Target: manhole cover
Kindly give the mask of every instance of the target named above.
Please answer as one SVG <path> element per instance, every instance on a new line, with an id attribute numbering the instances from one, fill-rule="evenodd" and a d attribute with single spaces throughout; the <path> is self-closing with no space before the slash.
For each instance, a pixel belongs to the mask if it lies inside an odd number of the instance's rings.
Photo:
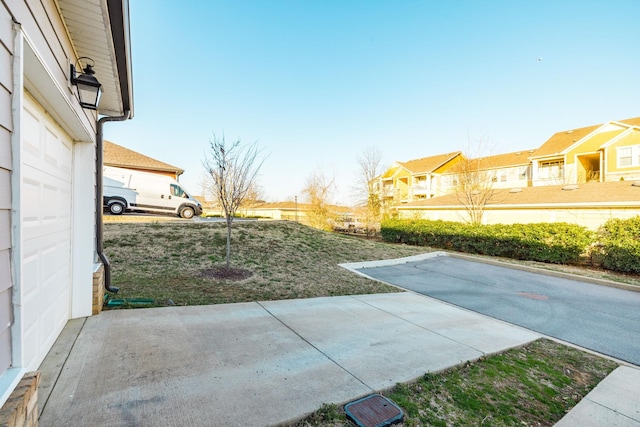
<path id="1" fill-rule="evenodd" d="M 517 294 L 526 298 L 537 300 L 549 300 L 549 297 L 545 295 L 533 293 L 524 292 L 520 292 Z"/>
<path id="2" fill-rule="evenodd" d="M 350 403 L 346 404 L 344 408 L 347 416 L 355 422 L 359 427 L 380 427 L 389 426 L 402 420 L 403 416 L 402 410 L 393 402 L 382 395 L 373 394 Z"/>

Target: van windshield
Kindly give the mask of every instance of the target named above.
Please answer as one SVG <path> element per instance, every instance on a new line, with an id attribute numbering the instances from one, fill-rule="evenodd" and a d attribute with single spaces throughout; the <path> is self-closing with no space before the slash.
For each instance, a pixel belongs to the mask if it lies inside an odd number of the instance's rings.
<path id="1" fill-rule="evenodd" d="M 171 194 L 174 196 L 178 197 L 187 198 L 189 197 L 187 193 L 179 186 L 175 184 L 171 184 L 170 186 Z"/>

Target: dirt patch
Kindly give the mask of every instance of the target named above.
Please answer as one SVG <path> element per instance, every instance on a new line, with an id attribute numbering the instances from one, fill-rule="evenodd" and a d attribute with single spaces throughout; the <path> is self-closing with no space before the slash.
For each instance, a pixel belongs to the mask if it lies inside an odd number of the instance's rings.
<path id="1" fill-rule="evenodd" d="M 209 279 L 217 280 L 240 281 L 247 279 L 253 276 L 253 272 L 249 270 L 237 268 L 229 267 L 231 268 L 221 267 L 216 267 L 207 269 L 201 271 L 201 277 Z"/>

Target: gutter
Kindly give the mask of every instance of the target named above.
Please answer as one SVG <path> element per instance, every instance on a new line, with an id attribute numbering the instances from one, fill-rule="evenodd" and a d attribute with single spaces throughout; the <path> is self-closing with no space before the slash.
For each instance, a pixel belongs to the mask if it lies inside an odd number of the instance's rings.
<path id="1" fill-rule="evenodd" d="M 96 144 L 96 187 L 95 210 L 96 234 L 96 251 L 103 264 L 105 275 L 105 288 L 108 292 L 117 293 L 119 288 L 111 286 L 111 265 L 104 251 L 103 244 L 103 167 L 104 148 L 103 129 L 105 122 L 116 121 L 123 121 L 131 118 L 131 110 L 126 110 L 122 116 L 106 116 L 99 119 L 97 123 Z"/>
<path id="2" fill-rule="evenodd" d="M 96 175 L 95 219 L 96 225 L 96 251 L 104 266 L 105 291 L 116 293 L 120 290 L 111 285 L 111 265 L 104 251 L 103 244 L 103 166 L 104 148 L 103 127 L 105 122 L 116 121 L 124 121 L 133 118 L 133 97 L 131 65 L 129 17 L 129 0 L 106 0 L 116 62 L 120 85 L 119 89 L 122 96 L 122 102 L 123 116 L 104 116 L 98 120 L 96 134 Z"/>

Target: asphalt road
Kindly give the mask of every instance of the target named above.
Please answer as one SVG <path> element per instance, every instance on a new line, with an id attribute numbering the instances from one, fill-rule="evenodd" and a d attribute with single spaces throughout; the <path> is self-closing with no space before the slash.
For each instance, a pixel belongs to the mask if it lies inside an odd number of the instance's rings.
<path id="1" fill-rule="evenodd" d="M 445 256 L 441 256 L 421 261 L 389 266 L 358 269 L 365 275 L 462 307 L 536 331 L 640 366 L 640 293 L 583 282 L 533 273 Z"/>

